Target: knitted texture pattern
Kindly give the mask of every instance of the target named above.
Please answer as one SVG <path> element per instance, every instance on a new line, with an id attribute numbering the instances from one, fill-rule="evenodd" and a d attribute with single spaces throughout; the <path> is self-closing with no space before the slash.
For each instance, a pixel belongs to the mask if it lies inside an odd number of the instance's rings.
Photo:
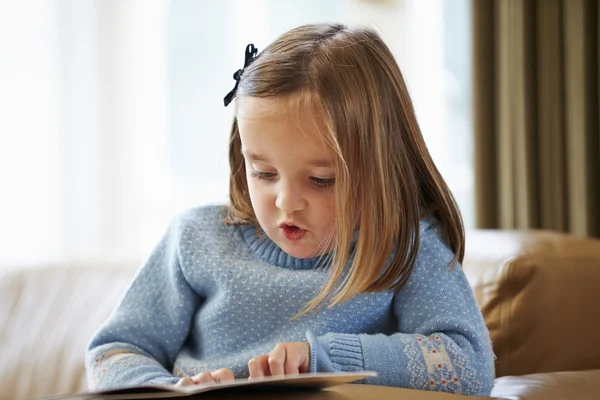
<path id="1" fill-rule="evenodd" d="M 494 381 L 494 359 L 488 332 L 469 285 L 460 266 L 448 269 L 453 253 L 444 242 L 441 227 L 434 217 L 421 220 L 419 252 L 414 270 L 404 288 L 397 294 L 391 291 L 357 295 L 345 303 L 292 319 L 319 291 L 327 276 L 327 257 L 297 259 L 288 255 L 253 225 L 229 226 L 224 224 L 225 207 L 211 206 L 193 209 L 179 215 L 139 271 L 111 316 L 93 337 L 86 353 L 86 363 L 89 383 L 93 388 L 110 388 L 152 383 L 175 383 L 182 377 L 226 367 L 231 368 L 237 378 L 248 377 L 248 362 L 252 357 L 269 352 L 278 342 L 308 341 L 311 346 L 310 372 L 361 371 L 376 371 L 379 376 L 362 381 L 371 384 L 489 396 Z"/>

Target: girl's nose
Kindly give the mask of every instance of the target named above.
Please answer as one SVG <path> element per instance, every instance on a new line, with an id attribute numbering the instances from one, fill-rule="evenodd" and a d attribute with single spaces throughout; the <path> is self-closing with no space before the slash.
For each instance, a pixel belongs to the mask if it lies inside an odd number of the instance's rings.
<path id="1" fill-rule="evenodd" d="M 289 185 L 282 184 L 277 194 L 275 203 L 276 207 L 285 213 L 290 214 L 296 211 L 299 211 L 305 208 L 307 204 L 306 200 L 302 194 L 302 191 L 294 188 Z"/>

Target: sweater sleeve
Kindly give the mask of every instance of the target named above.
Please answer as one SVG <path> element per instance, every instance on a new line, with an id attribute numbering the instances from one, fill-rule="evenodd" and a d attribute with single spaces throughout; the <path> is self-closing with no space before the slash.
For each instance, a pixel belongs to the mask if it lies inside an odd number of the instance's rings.
<path id="1" fill-rule="evenodd" d="M 308 331 L 307 338 L 311 345 L 311 372 L 374 371 L 378 373 L 378 377 L 366 379 L 364 383 L 427 390 L 431 390 L 472 395 L 490 395 L 494 380 L 494 357 L 488 332 L 465 275 L 458 264 L 450 271 L 448 265 L 454 254 L 442 240 L 439 225 L 422 230 L 420 250 L 414 269 L 406 285 L 395 297 L 393 303 L 394 312 L 398 321 L 398 332 L 390 335 L 378 334 L 352 334 L 330 333 L 315 337 Z"/>
<path id="2" fill-rule="evenodd" d="M 170 373 L 175 359 L 189 333 L 193 316 L 199 303 L 199 297 L 186 280 L 180 267 L 179 244 L 182 228 L 176 220 L 156 247 L 147 261 L 142 267 L 125 293 L 116 309 L 107 321 L 92 338 L 86 353 L 86 366 L 89 386 L 95 389 L 104 389 L 152 383 L 174 384 L 179 380 Z"/>

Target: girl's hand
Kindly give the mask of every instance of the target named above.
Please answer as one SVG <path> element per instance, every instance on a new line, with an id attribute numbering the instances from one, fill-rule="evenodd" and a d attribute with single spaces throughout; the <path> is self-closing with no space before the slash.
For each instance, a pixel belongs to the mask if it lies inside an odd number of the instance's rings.
<path id="1" fill-rule="evenodd" d="M 232 381 L 235 379 L 234 375 L 231 369 L 227 368 L 224 368 L 210 372 L 206 372 L 200 373 L 192 377 L 185 377 L 180 379 L 176 385 L 177 387 L 184 386 L 192 386 L 197 384 L 208 383 L 212 383 Z"/>
<path id="2" fill-rule="evenodd" d="M 307 342 L 294 342 L 290 343 L 279 343 L 269 353 L 252 358 L 248 363 L 250 378 L 258 378 L 267 376 L 288 375 L 294 375 L 308 372 L 310 364 L 310 344 Z"/>

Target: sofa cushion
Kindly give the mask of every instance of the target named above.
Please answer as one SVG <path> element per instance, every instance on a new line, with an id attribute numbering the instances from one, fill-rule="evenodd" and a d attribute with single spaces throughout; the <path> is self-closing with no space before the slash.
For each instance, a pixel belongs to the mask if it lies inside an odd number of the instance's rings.
<path id="1" fill-rule="evenodd" d="M 497 359 L 496 368 L 497 376 L 530 374 L 540 372 L 563 371 L 600 368 L 600 347 L 597 339 L 600 335 L 600 315 L 598 305 L 600 298 L 600 240 L 541 231 L 522 232 L 478 230 L 467 233 L 466 254 L 463 267 L 471 284 L 489 329 Z"/>
<path id="2" fill-rule="evenodd" d="M 0 269 L 0 291 L 1 295 L 0 310 L 0 400 L 13 400 L 79 392 L 86 389 L 84 362 L 85 348 L 91 337 L 112 311 L 135 272 L 135 266 L 51 266 L 40 268 Z"/>

